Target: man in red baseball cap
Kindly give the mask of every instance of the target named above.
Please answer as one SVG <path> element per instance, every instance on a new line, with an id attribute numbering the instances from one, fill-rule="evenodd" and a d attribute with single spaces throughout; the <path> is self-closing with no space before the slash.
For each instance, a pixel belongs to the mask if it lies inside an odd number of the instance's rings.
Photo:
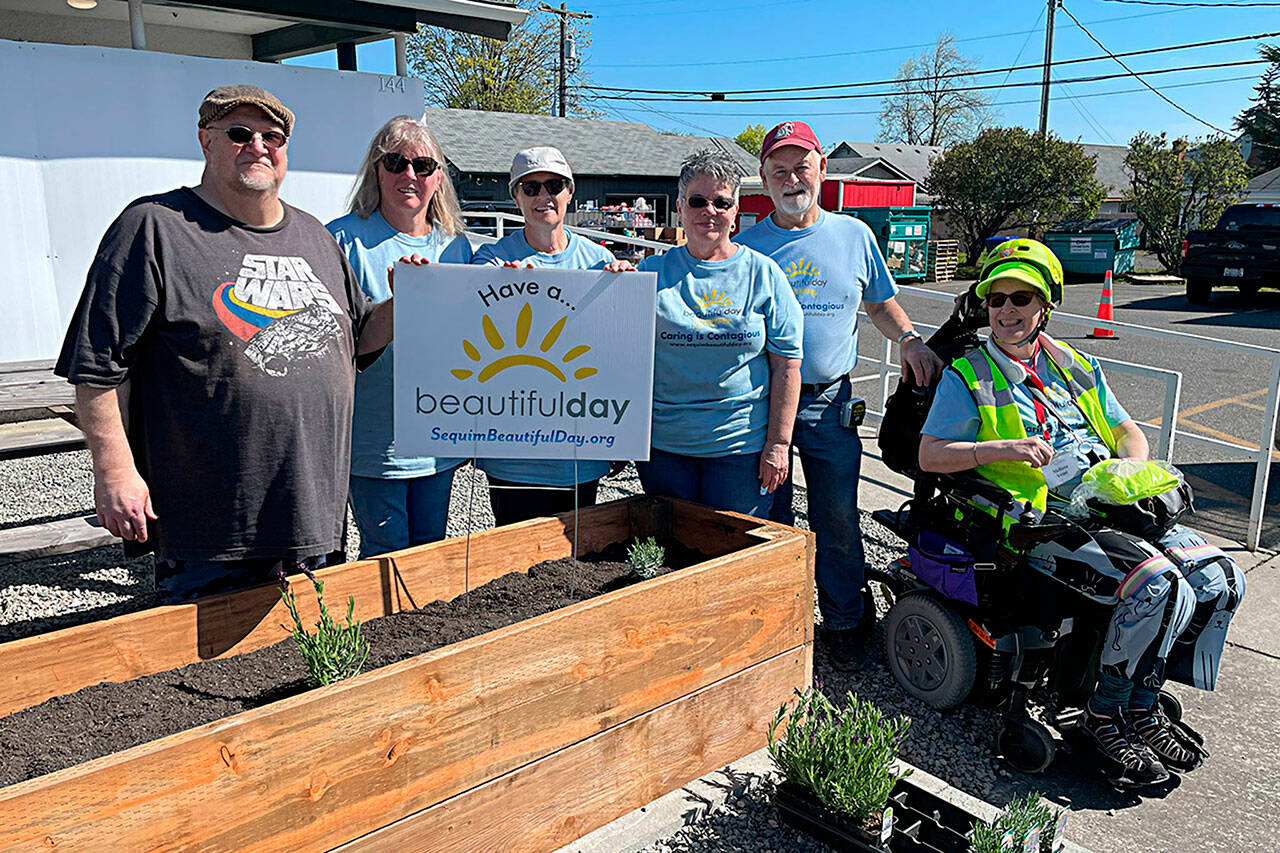
<path id="1" fill-rule="evenodd" d="M 817 537 L 816 571 L 824 638 L 834 667 L 849 670 L 860 664 L 876 611 L 864 586 L 865 571 L 857 499 L 861 454 L 857 409 L 848 377 L 857 361 L 857 316 L 861 305 L 881 333 L 900 344 L 903 375 L 921 385 L 930 382 L 944 366 L 924 344 L 895 298 L 897 290 L 871 229 L 859 219 L 823 211 L 817 203 L 827 164 L 816 134 L 806 122 L 793 120 L 780 123 L 767 133 L 762 144 L 760 176 L 776 207 L 773 213 L 735 239 L 773 258 L 785 272 L 805 315 L 799 408 L 792 441 L 799 452 L 808 488 L 810 525 Z M 775 493 L 774 520 L 793 523 L 790 479 Z"/>

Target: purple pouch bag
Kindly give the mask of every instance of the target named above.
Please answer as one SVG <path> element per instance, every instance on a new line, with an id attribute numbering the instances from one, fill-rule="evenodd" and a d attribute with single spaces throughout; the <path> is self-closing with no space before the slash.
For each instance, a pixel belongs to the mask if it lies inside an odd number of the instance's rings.
<path id="1" fill-rule="evenodd" d="M 973 555 L 964 547 L 930 531 L 922 530 L 918 535 L 916 545 L 908 548 L 912 569 L 919 579 L 939 592 L 948 599 L 960 601 L 976 606 L 978 602 L 976 588 Z"/>

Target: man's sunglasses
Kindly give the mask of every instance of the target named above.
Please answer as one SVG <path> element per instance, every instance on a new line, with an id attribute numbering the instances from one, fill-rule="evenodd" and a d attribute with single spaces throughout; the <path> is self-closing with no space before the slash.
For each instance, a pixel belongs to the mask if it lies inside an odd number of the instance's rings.
<path id="1" fill-rule="evenodd" d="M 1016 307 L 1020 308 L 1027 307 L 1036 298 L 1036 294 L 1031 291 L 1018 291 L 1012 294 L 998 293 L 989 293 L 986 299 L 988 307 L 997 309 L 1002 308 L 1006 301 L 1010 302 Z"/>
<path id="2" fill-rule="evenodd" d="M 565 189 L 568 184 L 567 179 L 560 177 L 554 177 L 542 181 L 532 180 L 523 180 L 518 184 L 525 196 L 534 197 L 538 196 L 544 186 L 549 195 L 553 196 L 557 195 Z"/>
<path id="3" fill-rule="evenodd" d="M 260 137 L 267 148 L 276 149 L 283 147 L 288 142 L 288 137 L 282 132 L 271 130 L 259 132 L 244 126 L 238 125 L 226 128 L 207 128 L 211 130 L 217 130 L 226 133 L 231 142 L 239 145 L 250 144 L 256 137 Z"/>
<path id="4" fill-rule="evenodd" d="M 713 198 L 709 198 L 699 195 L 691 195 L 686 200 L 687 206 L 694 209 L 699 209 L 707 207 L 709 203 L 719 210 L 726 211 L 735 206 L 736 202 L 731 198 L 720 196 Z"/>
<path id="5" fill-rule="evenodd" d="M 387 172 L 398 174 L 405 172 L 409 165 L 412 165 L 416 177 L 428 177 L 438 169 L 439 165 L 435 159 L 427 156 L 408 158 L 399 153 L 389 152 L 381 156 L 380 161 Z"/>

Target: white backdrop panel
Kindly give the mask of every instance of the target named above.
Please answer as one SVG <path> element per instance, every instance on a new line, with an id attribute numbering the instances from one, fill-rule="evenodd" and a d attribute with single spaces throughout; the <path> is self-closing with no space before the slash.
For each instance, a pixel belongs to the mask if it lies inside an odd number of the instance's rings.
<path id="1" fill-rule="evenodd" d="M 90 261 L 107 226 L 132 199 L 198 181 L 202 163 L 195 127 L 198 104 L 207 90 L 229 83 L 253 83 L 273 92 L 296 113 L 297 121 L 289 149 L 289 172 L 281 197 L 325 221 L 340 215 L 356 169 L 373 132 L 393 114 L 421 115 L 424 100 L 423 83 L 407 78 L 109 48 L 25 43 L 0 40 L 0 66 L 5 69 L 5 85 L 0 88 L 0 114 L 5 116 L 6 133 L 0 135 L 0 189 L 4 290 L 18 311 L 0 319 L 0 362 L 55 357 Z"/>

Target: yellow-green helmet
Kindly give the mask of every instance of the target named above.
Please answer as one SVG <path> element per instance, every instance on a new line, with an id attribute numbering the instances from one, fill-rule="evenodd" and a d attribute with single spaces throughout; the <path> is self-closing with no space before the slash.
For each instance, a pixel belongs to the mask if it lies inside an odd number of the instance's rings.
<path id="1" fill-rule="evenodd" d="M 983 256 L 981 275 L 974 291 L 979 298 L 985 298 L 995 280 L 1005 278 L 1011 278 L 1025 283 L 1034 288 L 1054 308 L 1062 302 L 1064 274 L 1062 265 L 1050 249 L 1041 242 L 1025 238 L 1014 238 L 996 245 Z"/>

